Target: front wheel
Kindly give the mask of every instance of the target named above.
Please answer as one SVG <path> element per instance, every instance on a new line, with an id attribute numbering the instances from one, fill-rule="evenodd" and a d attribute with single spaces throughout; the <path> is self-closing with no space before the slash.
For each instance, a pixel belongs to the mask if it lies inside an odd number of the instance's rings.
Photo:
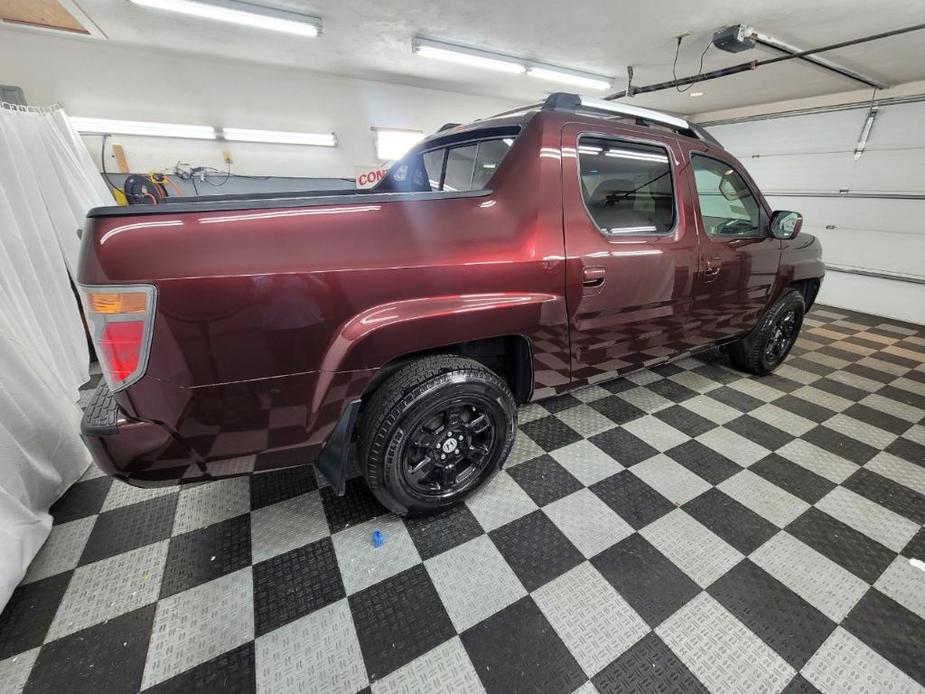
<path id="1" fill-rule="evenodd" d="M 789 290 L 784 293 L 764 315 L 756 328 L 748 335 L 730 345 L 728 351 L 733 365 L 740 370 L 759 375 L 767 375 L 783 362 L 796 340 L 802 325 L 805 309 L 804 299 L 798 290 Z"/>
<path id="2" fill-rule="evenodd" d="M 436 512 L 459 502 L 498 470 L 510 451 L 516 431 L 516 405 L 507 384 L 491 370 L 472 360 L 449 355 L 436 355 L 422 358 L 403 367 L 387 379 L 369 401 L 360 430 L 359 447 L 368 484 L 379 502 L 400 515 L 419 515 Z"/>

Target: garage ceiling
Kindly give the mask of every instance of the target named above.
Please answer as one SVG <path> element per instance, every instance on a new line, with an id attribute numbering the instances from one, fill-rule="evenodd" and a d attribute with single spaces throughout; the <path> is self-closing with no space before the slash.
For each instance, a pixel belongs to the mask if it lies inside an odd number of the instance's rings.
<path id="1" fill-rule="evenodd" d="M 411 37 L 421 35 L 620 78 L 615 86 L 625 87 L 625 65 L 634 65 L 636 85 L 670 79 L 676 35 L 689 32 L 682 45 L 677 75 L 696 74 L 701 52 L 716 28 L 741 22 L 802 47 L 812 47 L 924 22 L 925 10 L 920 0 L 894 0 L 873 7 L 867 0 L 782 0 L 743 2 L 735 10 L 727 0 L 699 0 L 694 11 L 681 11 L 673 0 L 650 0 L 638 3 L 589 0 L 576 5 L 550 0 L 509 0 L 505 2 L 436 2 L 421 0 L 262 0 L 261 4 L 323 17 L 324 31 L 320 39 L 303 39 L 148 9 L 123 0 L 80 0 L 80 5 L 112 42 L 226 58 L 289 66 L 330 73 L 532 101 L 549 91 L 549 83 L 428 60 L 410 53 Z M 702 84 L 693 90 L 705 92 L 699 99 L 672 90 L 636 97 L 634 102 L 686 114 L 857 89 L 858 83 L 797 60 Z M 921 61 L 925 32 L 920 32 L 827 53 L 827 57 L 893 84 L 925 79 L 925 61 Z M 735 55 L 712 48 L 705 54 L 704 71 L 777 54 L 765 48 Z"/>

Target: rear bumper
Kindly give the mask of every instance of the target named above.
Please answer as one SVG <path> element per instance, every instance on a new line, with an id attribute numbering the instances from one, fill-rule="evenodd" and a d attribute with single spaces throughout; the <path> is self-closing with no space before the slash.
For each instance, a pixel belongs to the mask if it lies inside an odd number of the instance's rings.
<path id="1" fill-rule="evenodd" d="M 250 437 L 241 438 L 238 431 L 230 434 L 233 445 L 221 445 L 223 455 L 205 457 L 195 451 L 196 447 L 168 428 L 155 422 L 134 419 L 121 410 L 105 381 L 101 381 L 86 408 L 81 423 L 81 435 L 96 464 L 107 474 L 139 487 L 160 487 L 244 475 L 267 470 L 310 464 L 315 461 L 338 493 L 343 493 L 347 451 L 360 401 L 356 399 L 346 404 L 340 417 L 332 422 L 330 436 L 321 442 L 271 449 L 255 448 Z M 268 436 L 258 437 L 266 445 Z"/>
<path id="2" fill-rule="evenodd" d="M 166 429 L 155 423 L 133 420 L 122 412 L 105 381 L 101 381 L 94 393 L 81 421 L 81 436 L 90 451 L 95 463 L 107 474 L 138 486 L 162 486 L 173 485 L 183 481 L 194 481 L 205 476 L 195 461 L 191 459 L 188 449 L 177 442 Z"/>

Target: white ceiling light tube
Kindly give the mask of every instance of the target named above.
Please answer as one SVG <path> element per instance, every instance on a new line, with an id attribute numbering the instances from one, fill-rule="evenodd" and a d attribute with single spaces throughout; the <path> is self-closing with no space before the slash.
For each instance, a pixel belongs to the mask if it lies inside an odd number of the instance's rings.
<path id="1" fill-rule="evenodd" d="M 530 65 L 527 69 L 527 75 L 541 79 L 593 90 L 609 90 L 612 86 L 613 80 L 605 77 L 579 73 L 574 71 L 542 65 Z"/>
<path id="2" fill-rule="evenodd" d="M 424 138 L 424 132 L 419 130 L 378 128 L 374 127 L 376 142 L 376 155 L 379 160 L 386 161 L 394 161 L 400 159 L 412 147 Z"/>
<path id="3" fill-rule="evenodd" d="M 227 22 L 252 28 L 265 29 L 307 37 L 316 37 L 321 33 L 322 19 L 295 12 L 265 7 L 237 0 L 131 0 L 138 5 L 203 18 Z"/>
<path id="4" fill-rule="evenodd" d="M 233 141 L 285 144 L 316 146 L 335 147 L 337 143 L 336 135 L 332 133 L 315 133 L 233 128 L 221 128 L 222 137 L 226 140 Z"/>
<path id="5" fill-rule="evenodd" d="M 417 37 L 412 41 L 412 51 L 419 55 L 440 60 L 514 74 L 524 74 L 527 68 L 525 62 L 507 56 Z"/>
<path id="6" fill-rule="evenodd" d="M 78 117 L 69 117 L 69 121 L 78 132 L 87 133 L 132 135 L 189 139 L 216 139 L 215 127 L 209 126 L 151 122 Z"/>

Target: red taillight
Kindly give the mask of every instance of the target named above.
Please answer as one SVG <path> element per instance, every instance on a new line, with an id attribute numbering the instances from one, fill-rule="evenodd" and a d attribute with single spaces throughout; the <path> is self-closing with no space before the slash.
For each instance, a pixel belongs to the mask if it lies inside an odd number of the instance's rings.
<path id="1" fill-rule="evenodd" d="M 145 371 L 152 330 L 155 291 L 153 286 L 136 286 L 81 287 L 86 315 L 103 373 L 111 389 L 116 391 L 127 386 L 141 377 Z"/>
<path id="2" fill-rule="evenodd" d="M 144 321 L 120 321 L 106 324 L 98 343 L 103 361 L 106 363 L 114 381 L 123 381 L 136 371 L 139 365 L 144 329 Z"/>

